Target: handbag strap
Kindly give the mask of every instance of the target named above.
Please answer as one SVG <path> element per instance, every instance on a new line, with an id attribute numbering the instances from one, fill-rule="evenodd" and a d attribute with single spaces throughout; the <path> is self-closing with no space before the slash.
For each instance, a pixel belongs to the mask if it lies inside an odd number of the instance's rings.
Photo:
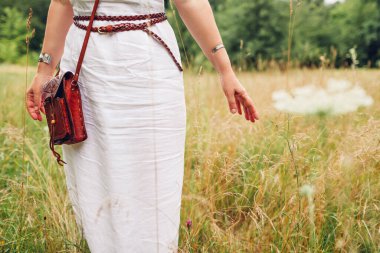
<path id="1" fill-rule="evenodd" d="M 95 1 L 90 19 L 88 27 L 84 40 L 80 54 L 77 64 L 76 70 L 72 81 L 72 85 L 76 86 L 77 84 L 80 71 L 84 56 L 87 46 L 91 29 L 94 19 L 95 15 L 99 2 L 99 0 L 95 0 Z M 54 121 L 49 124 L 51 127 L 51 131 L 49 144 L 51 151 L 52 149 L 53 154 L 57 159 L 58 164 L 62 166 L 67 163 L 61 159 L 61 157 L 59 153 L 55 151 L 54 146 L 55 145 L 53 137 L 54 137 L 55 121 Z M 59 74 L 60 70 L 59 63 L 58 66 L 58 70 L 56 74 L 56 76 Z M 50 96 L 51 101 L 54 100 Z M 53 109 L 52 107 L 52 111 L 53 113 Z M 52 103 L 51 106 L 53 107 Z"/>
<path id="2" fill-rule="evenodd" d="M 76 69 L 72 82 L 73 85 L 77 85 L 78 79 L 79 79 L 79 75 L 83 61 L 89 38 L 95 15 L 99 4 L 99 0 L 95 0 L 95 1 L 92 12 L 89 22 L 86 32 L 82 47 L 77 64 Z"/>

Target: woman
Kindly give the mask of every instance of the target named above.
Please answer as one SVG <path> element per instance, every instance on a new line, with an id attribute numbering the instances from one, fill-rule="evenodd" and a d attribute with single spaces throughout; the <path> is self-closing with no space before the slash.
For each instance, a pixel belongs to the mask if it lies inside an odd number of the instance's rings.
<path id="1" fill-rule="evenodd" d="M 173 29 L 166 19 L 149 26 L 149 30 L 160 37 L 167 47 L 146 31 L 134 30 L 115 32 L 114 25 L 127 22 L 118 20 L 95 20 L 93 26 L 97 28 L 91 33 L 79 78 L 85 122 L 88 138 L 84 142 L 62 146 L 64 165 L 68 191 L 78 225 L 83 231 L 91 252 L 176 252 L 178 245 L 186 127 L 186 111 L 182 68 L 178 45 Z M 78 16 L 90 16 L 95 0 L 72 0 L 68 2 L 51 0 L 42 50 L 43 56 L 31 85 L 27 92 L 27 109 L 32 119 L 42 121 L 41 86 L 54 75 L 55 66 L 60 62 L 60 71 L 75 70 L 88 21 L 79 20 Z M 258 118 L 251 99 L 233 71 L 214 19 L 208 0 L 173 0 L 180 15 L 192 35 L 219 74 L 222 87 L 227 99 L 231 113 L 245 114 L 245 119 L 254 123 Z M 159 13 L 164 13 L 164 0 L 100 0 L 96 16 L 132 16 Z M 130 23 L 137 24 L 148 20 L 136 20 L 123 17 Z"/>

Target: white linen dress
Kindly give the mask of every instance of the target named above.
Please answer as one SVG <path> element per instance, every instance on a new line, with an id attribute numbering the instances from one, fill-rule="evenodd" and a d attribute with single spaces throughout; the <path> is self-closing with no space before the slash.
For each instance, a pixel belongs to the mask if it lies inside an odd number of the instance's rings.
<path id="1" fill-rule="evenodd" d="M 133 252 L 161 253 L 177 251 L 179 236 L 181 198 L 184 169 L 184 157 L 186 126 L 186 111 L 184 91 L 183 74 L 163 46 L 142 30 L 134 30 L 107 34 L 91 33 L 79 78 L 84 116 L 88 137 L 84 142 L 68 145 L 62 145 L 62 159 L 68 163 L 64 165 L 68 192 L 78 226 L 83 232 L 92 253 Z M 97 15 L 132 15 L 165 12 L 163 0 L 100 0 Z M 77 28 L 73 23 L 68 32 L 60 64 L 61 72 L 69 70 L 74 72 L 86 31 Z M 171 25 L 166 20 L 153 25 L 149 28 L 163 39 L 172 51 L 178 62 L 182 62 L 176 38 Z M 75 15 L 90 15 L 95 0 L 71 0 Z M 94 20 L 94 26 L 120 22 Z M 138 23 L 144 21 L 128 21 Z M 87 25 L 88 21 L 81 21 Z"/>

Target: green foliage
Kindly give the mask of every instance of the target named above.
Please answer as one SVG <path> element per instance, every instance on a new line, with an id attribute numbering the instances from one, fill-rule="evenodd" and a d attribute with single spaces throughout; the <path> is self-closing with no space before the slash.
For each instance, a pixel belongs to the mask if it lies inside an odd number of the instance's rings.
<path id="1" fill-rule="evenodd" d="M 294 29 L 292 55 L 293 59 L 298 59 L 301 65 L 308 67 L 317 66 L 321 63 L 319 57 L 323 55 L 330 56 L 330 47 L 335 45 L 336 27 L 328 21 L 330 20 L 330 9 L 333 7 L 325 6 L 317 1 L 304 1 L 295 11 L 295 22 Z"/>
<path id="2" fill-rule="evenodd" d="M 47 15 L 48 8 L 49 6 L 50 0 L 16 0 L 18 1 L 10 0 L 0 0 L 0 16 L 4 16 L 4 9 L 7 7 L 11 7 L 15 8 L 21 12 L 24 17 L 24 25 L 26 22 L 26 18 L 31 7 L 33 11 L 33 16 L 31 22 L 34 29 L 35 27 L 35 36 L 31 41 L 30 48 L 36 51 L 40 51 L 42 44 L 44 33 Z"/>
<path id="3" fill-rule="evenodd" d="M 338 33 L 334 35 L 336 45 L 344 55 L 351 47 L 357 46 L 359 60 L 359 64 L 372 66 L 376 61 L 380 59 L 380 5 L 379 1 L 371 0 L 366 1 L 356 0 L 347 0 L 346 4 L 338 5 L 336 8 L 332 9 L 332 22 L 335 26 L 340 28 Z"/>
<path id="4" fill-rule="evenodd" d="M 347 55 L 350 48 L 357 47 L 360 66 L 368 65 L 373 66 L 380 57 L 380 20 L 379 3 L 373 0 L 368 1 L 352 0 L 347 0 L 342 4 L 338 4 L 327 6 L 317 1 L 304 1 L 296 11 L 296 22 L 294 32 L 294 37 L 293 58 L 298 59 L 303 66 L 316 66 L 320 64 L 319 56 L 325 55 L 333 66 L 351 65 L 351 58 Z"/>
<path id="5" fill-rule="evenodd" d="M 21 12 L 14 8 L 7 7 L 3 9 L 4 15 L 0 17 L 0 63 L 5 61 L 9 62 L 14 63 L 25 53 L 25 38 L 27 31 L 24 17 Z"/>
<path id="6" fill-rule="evenodd" d="M 351 60 L 348 54 L 349 49 L 356 46 L 358 54 L 359 66 L 375 67 L 380 64 L 380 0 L 347 0 L 342 3 L 326 5 L 323 0 L 293 0 L 293 7 L 295 19 L 291 53 L 292 61 L 301 67 L 317 67 L 321 65 L 321 56 L 325 59 L 327 66 L 336 67 L 347 66 L 351 64 Z M 287 59 L 288 44 L 289 0 L 240 0 L 209 0 L 211 5 L 224 43 L 231 59 L 232 64 L 242 69 L 265 69 L 273 63 L 283 66 Z M 33 9 L 32 25 L 36 32 L 30 46 L 31 50 L 35 52 L 32 56 L 34 58 L 41 48 L 43 39 L 49 0 L 1 0 L 0 5 L 0 61 L 21 62 L 17 58 L 25 57 L 25 26 L 26 18 L 29 7 Z M 209 70 L 213 68 L 187 29 L 172 1 L 164 0 L 166 12 L 178 40 L 184 66 L 197 68 L 202 67 Z"/>
<path id="7" fill-rule="evenodd" d="M 260 58 L 280 60 L 283 55 L 283 51 L 286 50 L 284 41 L 286 30 L 286 15 L 280 10 L 287 6 L 282 2 L 271 0 L 259 0 L 255 1 L 247 0 L 240 1 L 240 4 L 237 5 L 235 0 L 226 0 L 223 10 L 217 13 L 217 21 L 219 25 L 224 42 L 229 52 L 236 52 L 231 55 L 231 59 L 234 64 L 248 64 L 246 67 L 257 66 Z"/>

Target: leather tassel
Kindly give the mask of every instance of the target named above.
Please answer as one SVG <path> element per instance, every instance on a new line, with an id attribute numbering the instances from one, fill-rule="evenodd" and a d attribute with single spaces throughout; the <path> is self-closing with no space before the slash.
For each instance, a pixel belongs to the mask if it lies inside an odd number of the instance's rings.
<path id="1" fill-rule="evenodd" d="M 67 164 L 66 162 L 62 160 L 60 155 L 59 153 L 55 151 L 54 146 L 54 138 L 53 140 L 54 132 L 54 124 L 56 123 L 52 124 L 51 123 L 52 132 L 52 136 L 51 134 L 49 144 L 51 151 L 52 149 L 53 154 L 57 159 L 58 164 L 62 166 L 64 165 L 61 163 Z M 55 117 L 52 118 L 55 119 Z"/>

